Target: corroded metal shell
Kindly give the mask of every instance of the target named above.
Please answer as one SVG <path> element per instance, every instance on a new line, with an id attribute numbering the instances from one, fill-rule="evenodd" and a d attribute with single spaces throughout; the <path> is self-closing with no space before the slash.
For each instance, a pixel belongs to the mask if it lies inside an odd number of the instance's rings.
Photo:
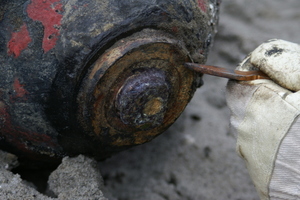
<path id="1" fill-rule="evenodd" d="M 192 97 L 195 90 L 201 81 L 200 77 L 183 67 L 183 63 L 188 62 L 204 63 L 215 32 L 215 28 L 218 18 L 218 7 L 220 2 L 216 0 L 180 0 L 162 1 L 126 0 L 122 1 L 106 0 L 102 1 L 56 0 L 47 1 L 35 0 L 5 0 L 0 2 L 0 68 L 0 148 L 18 155 L 22 163 L 57 163 L 63 156 L 70 155 L 85 154 L 99 159 L 103 159 L 115 153 L 133 146 L 149 141 L 167 129 L 178 117 Z"/>

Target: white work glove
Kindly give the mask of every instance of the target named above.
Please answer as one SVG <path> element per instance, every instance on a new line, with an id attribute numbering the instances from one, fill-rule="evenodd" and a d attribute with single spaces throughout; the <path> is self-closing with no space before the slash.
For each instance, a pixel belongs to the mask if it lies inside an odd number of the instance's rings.
<path id="1" fill-rule="evenodd" d="M 236 149 L 239 155 L 245 160 L 247 168 L 260 197 L 262 200 L 275 199 L 300 199 L 300 101 L 300 45 L 281 40 L 270 40 L 257 48 L 243 61 L 237 69 L 243 71 L 259 69 L 268 75 L 273 80 L 236 81 L 230 80 L 227 86 L 227 102 L 231 112 L 231 123 L 232 131 L 237 135 L 237 144 Z"/>

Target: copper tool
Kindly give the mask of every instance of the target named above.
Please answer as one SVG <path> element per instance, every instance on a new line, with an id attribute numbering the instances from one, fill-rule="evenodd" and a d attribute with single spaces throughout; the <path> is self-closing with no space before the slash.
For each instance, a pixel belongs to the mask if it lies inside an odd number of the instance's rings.
<path id="1" fill-rule="evenodd" d="M 215 66 L 198 64 L 194 63 L 185 63 L 184 66 L 194 71 L 195 72 L 200 73 L 207 74 L 220 77 L 232 79 L 242 81 L 249 81 L 259 79 L 270 79 L 270 77 L 269 77 L 261 71 L 243 71 L 228 69 L 220 67 Z"/>

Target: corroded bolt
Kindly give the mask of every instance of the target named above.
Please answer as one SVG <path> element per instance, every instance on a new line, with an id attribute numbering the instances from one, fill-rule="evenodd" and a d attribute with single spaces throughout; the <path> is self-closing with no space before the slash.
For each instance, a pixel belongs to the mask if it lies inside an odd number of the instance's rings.
<path id="1" fill-rule="evenodd" d="M 137 69 L 134 74 L 127 79 L 122 87 L 118 93 L 115 104 L 119 112 L 120 117 L 123 122 L 128 125 L 138 127 L 144 127 L 143 130 L 156 127 L 162 124 L 167 107 L 168 101 L 170 96 L 171 88 L 164 71 L 159 69 L 153 68 Z"/>

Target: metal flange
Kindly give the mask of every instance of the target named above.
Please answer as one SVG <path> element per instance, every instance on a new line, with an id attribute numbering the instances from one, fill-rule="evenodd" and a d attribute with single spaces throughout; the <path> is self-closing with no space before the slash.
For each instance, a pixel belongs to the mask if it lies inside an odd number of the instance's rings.
<path id="1" fill-rule="evenodd" d="M 126 39 L 119 41 L 102 55 L 90 68 L 88 72 L 83 79 L 77 99 L 78 109 L 77 116 L 80 123 L 86 133 L 98 140 L 110 142 L 112 146 L 130 146 L 147 142 L 166 130 L 179 116 L 193 95 L 196 87 L 195 84 L 197 76 L 192 72 L 183 66 L 184 62 L 190 61 L 188 54 L 184 47 L 176 41 L 157 32 L 147 30 L 147 31 L 136 34 Z"/>

